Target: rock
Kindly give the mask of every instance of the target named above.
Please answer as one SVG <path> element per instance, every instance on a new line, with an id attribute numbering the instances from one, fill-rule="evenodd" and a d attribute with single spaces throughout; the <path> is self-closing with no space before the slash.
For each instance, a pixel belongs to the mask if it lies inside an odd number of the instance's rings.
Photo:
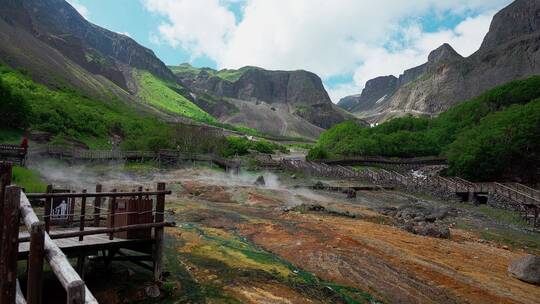
<path id="1" fill-rule="evenodd" d="M 157 298 L 161 295 L 160 290 L 157 285 L 153 284 L 154 285 L 147 286 L 144 288 L 146 296 L 150 297 L 151 298 Z"/>
<path id="2" fill-rule="evenodd" d="M 414 227 L 414 231 L 413 233 L 420 235 L 439 238 L 443 238 L 446 239 L 450 238 L 450 233 L 449 228 L 441 224 L 427 223 L 423 222 L 425 223 L 420 223 L 423 225 L 418 225 Z"/>
<path id="3" fill-rule="evenodd" d="M 325 189 L 329 186 L 320 181 L 319 181 L 315 183 L 313 187 L 314 189 L 321 190 Z"/>
<path id="4" fill-rule="evenodd" d="M 529 255 L 522 257 L 515 260 L 508 266 L 508 272 L 514 277 L 525 282 L 540 285 L 540 257 L 533 255 Z"/>
<path id="5" fill-rule="evenodd" d="M 264 176 L 263 177 L 262 175 L 258 177 L 254 183 L 254 185 L 259 186 L 264 186 L 266 185 L 265 181 Z"/>

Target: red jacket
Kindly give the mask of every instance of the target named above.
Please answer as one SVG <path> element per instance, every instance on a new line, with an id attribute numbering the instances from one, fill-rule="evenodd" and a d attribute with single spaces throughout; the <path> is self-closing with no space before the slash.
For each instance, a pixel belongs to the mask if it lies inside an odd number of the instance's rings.
<path id="1" fill-rule="evenodd" d="M 28 139 L 25 137 L 24 137 L 21 143 L 21 147 L 25 149 L 27 149 L 29 144 L 28 143 Z"/>

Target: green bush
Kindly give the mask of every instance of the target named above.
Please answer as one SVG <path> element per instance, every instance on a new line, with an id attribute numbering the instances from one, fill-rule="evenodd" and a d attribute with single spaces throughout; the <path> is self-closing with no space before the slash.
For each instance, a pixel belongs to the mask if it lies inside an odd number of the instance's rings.
<path id="1" fill-rule="evenodd" d="M 285 153 L 289 151 L 283 146 L 278 144 L 263 140 L 254 141 L 248 139 L 244 137 L 228 137 L 225 147 L 221 153 L 223 157 L 242 156 L 248 154 L 250 149 L 256 151 L 260 153 L 271 154 L 277 151 L 280 151 Z"/>
<path id="2" fill-rule="evenodd" d="M 308 155 L 307 153 L 306 159 L 311 161 L 325 159 L 329 158 L 329 153 L 323 147 L 317 146 L 309 150 Z"/>
<path id="3" fill-rule="evenodd" d="M 13 128 L 18 129 L 28 127 L 30 120 L 31 110 L 28 101 L 20 95 L 14 93 L 10 87 L 0 78 L 0 110 L 1 116 L 0 123 L 0 127 L 7 128 Z"/>

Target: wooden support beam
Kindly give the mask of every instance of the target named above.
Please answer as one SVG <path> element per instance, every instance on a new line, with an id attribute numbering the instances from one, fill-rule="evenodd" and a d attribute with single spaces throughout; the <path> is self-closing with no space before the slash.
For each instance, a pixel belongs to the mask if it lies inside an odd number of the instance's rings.
<path id="1" fill-rule="evenodd" d="M 157 282 L 161 281 L 162 269 L 163 241 L 163 237 L 164 231 L 163 227 L 156 227 L 154 230 L 154 238 L 155 242 L 154 247 L 154 281 Z M 164 222 L 165 194 L 159 194 L 156 199 L 156 206 L 155 223 L 160 223 Z M 157 188 L 158 191 L 165 191 L 166 184 L 161 182 L 162 183 L 158 183 Z"/>
<path id="2" fill-rule="evenodd" d="M 4 304 L 14 303 L 16 299 L 17 267 L 18 243 L 20 212 L 19 207 L 21 188 L 16 186 L 6 186 L 4 193 L 4 201 L 2 215 L 2 253 L 0 267 L 0 276 L 2 280 L 0 283 L 0 303 Z"/>
<path id="3" fill-rule="evenodd" d="M 109 228 L 113 228 L 115 224 L 115 220 L 116 202 L 116 197 L 112 197 L 109 203 Z M 114 236 L 114 234 L 115 233 L 111 232 L 108 239 L 113 240 Z M 116 188 L 112 190 L 113 193 L 116 192 Z"/>
<path id="4" fill-rule="evenodd" d="M 95 227 L 99 227 L 100 225 L 100 218 L 101 206 L 102 198 L 100 197 L 95 197 L 94 204 L 94 225 Z M 102 186 L 103 185 L 99 184 L 97 185 L 96 186 L 96 193 L 101 193 L 102 191 Z"/>
<path id="5" fill-rule="evenodd" d="M 52 204 L 53 199 L 49 197 L 49 198 L 46 199 L 44 208 L 45 214 L 44 213 L 45 229 L 46 233 L 49 233 L 50 229 L 51 212 Z M 52 193 L 53 189 L 53 187 L 52 185 L 48 185 L 46 189 L 46 192 L 47 194 Z"/>
<path id="6" fill-rule="evenodd" d="M 43 263 L 45 252 L 45 228 L 43 222 L 36 222 L 31 225 L 30 236 L 30 245 L 28 261 L 27 295 L 27 300 L 29 304 L 41 304 L 42 300 L 42 291 L 43 269 Z"/>
<path id="7" fill-rule="evenodd" d="M 79 229 L 80 231 L 84 231 L 85 224 L 86 210 L 86 197 L 82 197 L 81 202 L 81 209 L 79 225 Z M 80 235 L 79 238 L 79 242 L 83 241 L 83 235 Z M 87 192 L 88 191 L 84 190 L 82 192 L 83 194 Z"/>

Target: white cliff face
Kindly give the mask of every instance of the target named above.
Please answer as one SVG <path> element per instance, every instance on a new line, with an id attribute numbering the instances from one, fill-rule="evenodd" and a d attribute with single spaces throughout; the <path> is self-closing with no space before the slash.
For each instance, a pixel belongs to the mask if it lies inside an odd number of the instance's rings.
<path id="1" fill-rule="evenodd" d="M 408 114 L 416 115 L 421 114 L 435 115 L 445 111 L 456 104 L 474 97 L 487 90 L 510 81 L 540 74 L 540 0 L 517 0 L 494 16 L 490 29 L 480 49 L 468 58 L 463 58 L 446 43 L 430 54 L 427 63 L 407 71 L 399 78 L 397 88 L 387 97 L 372 104 L 357 99 L 357 103 L 364 105 L 352 105 L 349 98 L 348 106 L 356 114 L 370 121 L 383 121 L 393 117 Z"/>

